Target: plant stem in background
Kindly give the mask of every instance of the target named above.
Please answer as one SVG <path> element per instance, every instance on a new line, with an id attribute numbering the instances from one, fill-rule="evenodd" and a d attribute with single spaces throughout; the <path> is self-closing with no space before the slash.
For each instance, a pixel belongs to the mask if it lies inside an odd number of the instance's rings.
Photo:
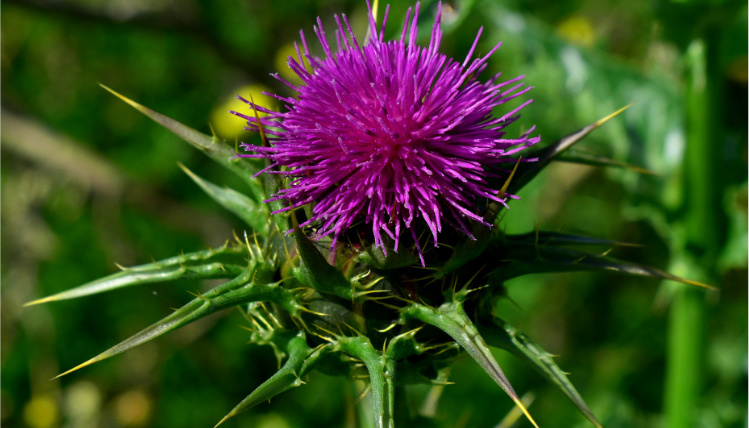
<path id="1" fill-rule="evenodd" d="M 723 193 L 713 166 L 720 151 L 721 136 L 717 134 L 721 127 L 715 123 L 715 96 L 717 88 L 713 79 L 718 62 L 708 56 L 714 51 L 714 40 L 695 39 L 690 45 L 685 56 L 687 66 L 686 93 L 686 147 L 683 170 L 684 180 L 683 198 L 684 202 L 681 219 L 684 234 L 682 239 L 676 239 L 672 246 L 674 268 L 685 267 L 686 271 L 681 273 L 691 278 L 709 283 L 715 275 L 707 269 L 715 264 L 720 242 L 718 226 L 722 220 L 720 198 Z M 685 428 L 695 426 L 695 417 L 701 395 L 705 336 L 705 296 L 703 291 L 679 285 L 673 296 L 669 322 L 669 333 L 665 399 L 667 428 Z"/>

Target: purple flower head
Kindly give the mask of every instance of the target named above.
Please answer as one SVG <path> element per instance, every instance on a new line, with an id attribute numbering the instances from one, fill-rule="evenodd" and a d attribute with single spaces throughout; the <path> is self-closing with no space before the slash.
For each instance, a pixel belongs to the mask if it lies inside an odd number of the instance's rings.
<path id="1" fill-rule="evenodd" d="M 242 148 L 253 153 L 239 156 L 267 158 L 271 165 L 261 172 L 280 174 L 291 178 L 288 187 L 280 190 L 271 200 L 285 200 L 290 204 L 279 212 L 312 203 L 312 216 L 302 226 L 317 223 L 314 239 L 332 234 L 333 246 L 342 233 L 358 222 L 371 226 L 375 245 L 386 250 L 383 240 L 385 235 L 392 239 L 393 250 L 397 252 L 401 235 L 409 230 L 423 260 L 414 228 L 415 222 L 423 222 L 431 232 L 435 244 L 445 222 L 470 236 L 467 221 L 485 222 L 479 212 L 479 201 L 491 200 L 505 204 L 506 197 L 499 198 L 498 189 L 489 186 L 487 178 L 506 176 L 507 164 L 518 161 L 510 156 L 539 141 L 540 137 L 529 137 L 533 128 L 516 138 L 506 138 L 504 128 L 519 118 L 518 112 L 529 100 L 500 117 L 493 117 L 492 109 L 532 89 L 521 82 L 523 76 L 503 82 L 498 82 L 499 74 L 483 83 L 477 79 L 499 43 L 482 58 L 471 59 L 482 30 L 462 63 L 438 52 L 442 34 L 440 25 L 441 9 L 439 5 L 428 47 L 416 45 L 419 3 L 407 12 L 400 39 L 385 41 L 383 36 L 389 5 L 379 30 L 368 1 L 370 37 L 362 44 L 355 38 L 345 15 L 335 17 L 338 27 L 335 50 L 329 45 L 320 18 L 314 30 L 326 57 L 321 59 L 312 55 L 303 34 L 296 58 L 289 56 L 288 65 L 301 79 L 299 86 L 283 81 L 298 94 L 294 99 L 270 94 L 286 105 L 284 111 L 271 111 L 239 97 L 253 108 L 268 115 L 257 120 L 254 114 L 232 113 L 249 121 L 246 129 L 258 131 L 261 124 L 271 144 L 268 148 L 243 143 Z"/>

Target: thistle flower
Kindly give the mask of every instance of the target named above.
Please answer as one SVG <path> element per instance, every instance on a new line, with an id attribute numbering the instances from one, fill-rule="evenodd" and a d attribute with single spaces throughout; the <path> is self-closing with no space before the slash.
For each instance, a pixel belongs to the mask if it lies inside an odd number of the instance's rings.
<path id="1" fill-rule="evenodd" d="M 483 84 L 477 79 L 497 45 L 484 58 L 472 59 L 479 36 L 461 64 L 437 52 L 441 37 L 439 8 L 428 47 L 416 46 L 418 2 L 412 17 L 409 11 L 399 40 L 384 42 L 385 19 L 378 30 L 370 7 L 370 38 L 359 46 L 345 17 L 338 18 L 337 51 L 331 51 L 319 20 L 315 31 L 327 58 L 313 58 L 302 33 L 302 47 L 288 63 L 301 80 L 295 98 L 276 97 L 286 104 L 283 112 L 269 111 L 249 102 L 255 113 L 244 115 L 249 127 L 271 137 L 260 147 L 242 145 L 253 154 L 236 155 L 225 142 L 199 132 L 115 92 L 111 92 L 238 175 L 249 187 L 249 195 L 207 181 L 184 169 L 210 197 L 246 222 L 245 233 L 220 247 L 180 255 L 131 268 L 54 295 L 33 301 L 26 305 L 70 299 L 141 284 L 186 279 L 223 279 L 227 280 L 120 343 L 59 376 L 119 354 L 224 309 L 237 307 L 247 319 L 251 344 L 272 346 L 283 366 L 225 415 L 221 422 L 300 384 L 311 370 L 369 378 L 373 420 L 377 428 L 415 425 L 406 396 L 395 398 L 402 386 L 427 383 L 444 384 L 462 349 L 506 392 L 535 427 L 532 417 L 493 356 L 490 347 L 504 348 L 524 360 L 560 389 L 596 427 L 602 426 L 565 374 L 541 346 L 495 312 L 496 302 L 508 294 L 503 282 L 522 275 L 547 272 L 603 271 L 701 284 L 645 266 L 612 259 L 605 253 L 582 251 L 579 246 L 616 247 L 620 242 L 539 230 L 517 235 L 483 229 L 474 242 L 463 238 L 429 261 L 428 273 L 412 268 L 413 254 L 389 264 L 369 253 L 340 251 L 341 262 L 332 267 L 291 216 L 268 221 L 271 208 L 263 200 L 288 202 L 285 211 L 308 203 L 312 208 L 305 224 L 315 224 L 313 237 L 331 236 L 331 247 L 349 227 L 360 233 L 357 223 L 373 230 L 367 244 L 396 250 L 405 227 L 425 264 L 417 238 L 422 230 L 431 230 L 435 243 L 444 223 L 469 236 L 474 225 L 491 223 L 507 192 L 515 193 L 578 141 L 624 109 L 619 110 L 538 151 L 538 162 L 515 165 L 511 181 L 504 175 L 503 163 L 516 162 L 511 156 L 540 140 L 526 132 L 514 139 L 505 138 L 505 129 L 529 101 L 496 119 L 491 110 L 529 90 L 518 78 L 500 83 L 497 75 Z M 291 178 L 287 189 L 263 188 L 256 175 L 266 172 Z M 257 163 L 236 157 L 266 158 L 267 166 L 263 171 Z M 615 161 L 594 159 L 593 164 L 616 165 Z M 283 234 L 292 224 L 293 237 Z"/>
<path id="2" fill-rule="evenodd" d="M 384 41 L 384 32 L 389 5 L 379 30 L 369 2 L 369 35 L 362 45 L 356 39 L 345 15 L 336 18 L 336 50 L 329 45 L 320 18 L 314 30 L 326 58 L 314 57 L 301 31 L 301 49 L 296 45 L 297 56 L 288 58 L 288 65 L 302 80 L 297 86 L 275 77 L 297 92 L 296 98 L 270 94 L 285 104 L 285 109 L 271 111 L 240 97 L 255 110 L 268 113 L 266 117 L 258 118 L 253 114 L 232 113 L 247 120 L 247 130 L 264 130 L 271 145 L 263 147 L 243 143 L 242 148 L 251 153 L 238 156 L 267 158 L 270 165 L 261 172 L 286 176 L 291 179 L 288 187 L 278 191 L 269 201 L 288 201 L 288 205 L 276 213 L 312 203 L 312 215 L 302 226 L 316 223 L 315 240 L 332 234 L 332 247 L 342 233 L 361 221 L 371 226 L 375 246 L 387 251 L 384 236 L 392 238 L 392 249 L 397 252 L 402 233 L 408 229 L 424 264 L 414 225 L 420 220 L 431 231 L 435 247 L 444 222 L 471 237 L 467 221 L 485 223 L 478 207 L 486 200 L 506 204 L 506 197 L 488 182 L 504 175 L 502 165 L 518 161 L 510 156 L 539 141 L 540 137 L 530 137 L 533 128 L 516 138 L 506 138 L 505 128 L 519 118 L 518 113 L 531 99 L 499 117 L 493 116 L 492 110 L 532 89 L 521 82 L 522 76 L 500 83 L 498 74 L 483 83 L 477 77 L 487 66 L 487 60 L 501 45 L 495 45 L 484 57 L 472 59 L 481 34 L 481 28 L 465 60 L 459 62 L 439 52 L 441 37 L 441 3 L 438 8 L 428 47 L 417 45 L 419 3 L 407 12 L 404 26 L 399 39 Z"/>

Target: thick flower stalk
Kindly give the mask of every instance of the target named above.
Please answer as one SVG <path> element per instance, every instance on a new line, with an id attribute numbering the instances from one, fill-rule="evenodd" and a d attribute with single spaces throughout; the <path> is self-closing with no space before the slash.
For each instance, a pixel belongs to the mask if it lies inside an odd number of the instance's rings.
<path id="1" fill-rule="evenodd" d="M 479 203 L 487 200 L 505 204 L 508 195 L 500 195 L 497 184 L 506 164 L 516 162 L 512 155 L 539 141 L 539 137 L 530 137 L 533 128 L 516 138 L 507 138 L 505 128 L 519 118 L 518 112 L 533 100 L 527 101 L 497 118 L 492 110 L 532 89 L 521 82 L 522 76 L 500 83 L 498 74 L 483 83 L 478 78 L 489 58 L 501 45 L 495 45 L 484 57 L 472 59 L 481 31 L 463 61 L 459 62 L 438 52 L 442 36 L 439 5 L 428 46 L 417 45 L 419 6 L 417 2 L 413 12 L 409 8 L 399 39 L 386 41 L 384 33 L 388 12 L 387 8 L 379 31 L 371 7 L 369 13 L 369 37 L 362 45 L 356 38 L 345 15 L 337 17 L 336 50 L 329 44 L 320 18 L 314 30 L 326 56 L 321 59 L 312 55 L 302 32 L 302 50 L 297 45 L 297 58 L 290 57 L 287 63 L 302 81 L 296 85 L 283 81 L 297 93 L 296 97 L 274 96 L 286 105 L 279 111 L 271 111 L 239 97 L 254 109 L 269 114 L 261 119 L 251 113 L 231 112 L 249 121 L 247 129 L 257 130 L 262 127 L 269 136 L 270 146 L 241 145 L 251 153 L 239 156 L 265 158 L 271 161 L 263 172 L 280 174 L 290 178 L 290 184 L 273 195 L 273 200 L 289 201 L 282 211 L 313 203 L 312 216 L 301 225 L 316 224 L 315 239 L 331 235 L 333 247 L 341 235 L 360 220 L 370 226 L 375 246 L 387 251 L 383 236 L 392 238 L 392 248 L 397 252 L 402 234 L 408 233 L 421 255 L 414 222 L 423 221 L 431 233 L 435 247 L 444 222 L 470 236 L 467 221 L 485 223 L 478 209 Z"/>

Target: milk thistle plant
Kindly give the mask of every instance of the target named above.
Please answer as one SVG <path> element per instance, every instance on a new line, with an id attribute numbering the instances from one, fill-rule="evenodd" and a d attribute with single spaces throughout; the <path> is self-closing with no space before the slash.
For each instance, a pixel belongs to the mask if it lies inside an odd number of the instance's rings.
<path id="1" fill-rule="evenodd" d="M 324 57 L 315 57 L 302 32 L 296 55 L 287 64 L 300 78 L 300 84 L 285 83 L 296 93 L 292 96 L 272 95 L 284 105 L 276 112 L 245 99 L 247 110 L 230 112 L 246 121 L 246 129 L 259 133 L 261 145 L 242 143 L 241 150 L 113 93 L 241 177 L 247 185 L 247 194 L 211 183 L 184 169 L 213 199 L 245 221 L 247 227 L 221 247 L 180 255 L 123 271 L 30 304 L 69 299 L 140 284 L 185 279 L 226 279 L 225 283 L 193 299 L 172 314 L 60 376 L 121 353 L 216 312 L 237 306 L 245 317 L 251 344 L 272 346 L 282 367 L 225 415 L 220 422 L 301 384 L 311 370 L 367 380 L 375 426 L 382 428 L 414 423 L 403 398 L 395 394 L 408 384 L 448 384 L 450 367 L 466 352 L 516 404 L 534 426 L 538 426 L 490 352 L 490 347 L 502 348 L 520 357 L 556 385 L 595 426 L 601 425 L 563 371 L 537 343 L 493 312 L 496 301 L 505 294 L 504 281 L 526 274 L 577 271 L 606 271 L 694 283 L 655 269 L 609 258 L 604 254 L 579 250 L 584 246 L 613 247 L 621 243 L 594 238 L 536 230 L 516 236 L 501 232 L 499 215 L 523 186 L 572 145 L 617 113 L 542 148 L 534 127 L 514 125 L 531 100 L 521 101 L 530 89 L 519 77 L 503 81 L 498 74 L 483 81 L 488 58 L 499 48 L 499 43 L 483 57 L 473 58 L 481 31 L 462 62 L 441 54 L 440 5 L 427 46 L 417 44 L 419 4 L 408 10 L 399 39 L 386 40 L 387 7 L 379 24 L 376 8 L 369 5 L 369 28 L 365 40 L 357 40 L 345 15 L 337 18 L 336 45 L 331 47 L 319 17 L 314 30 Z"/>

